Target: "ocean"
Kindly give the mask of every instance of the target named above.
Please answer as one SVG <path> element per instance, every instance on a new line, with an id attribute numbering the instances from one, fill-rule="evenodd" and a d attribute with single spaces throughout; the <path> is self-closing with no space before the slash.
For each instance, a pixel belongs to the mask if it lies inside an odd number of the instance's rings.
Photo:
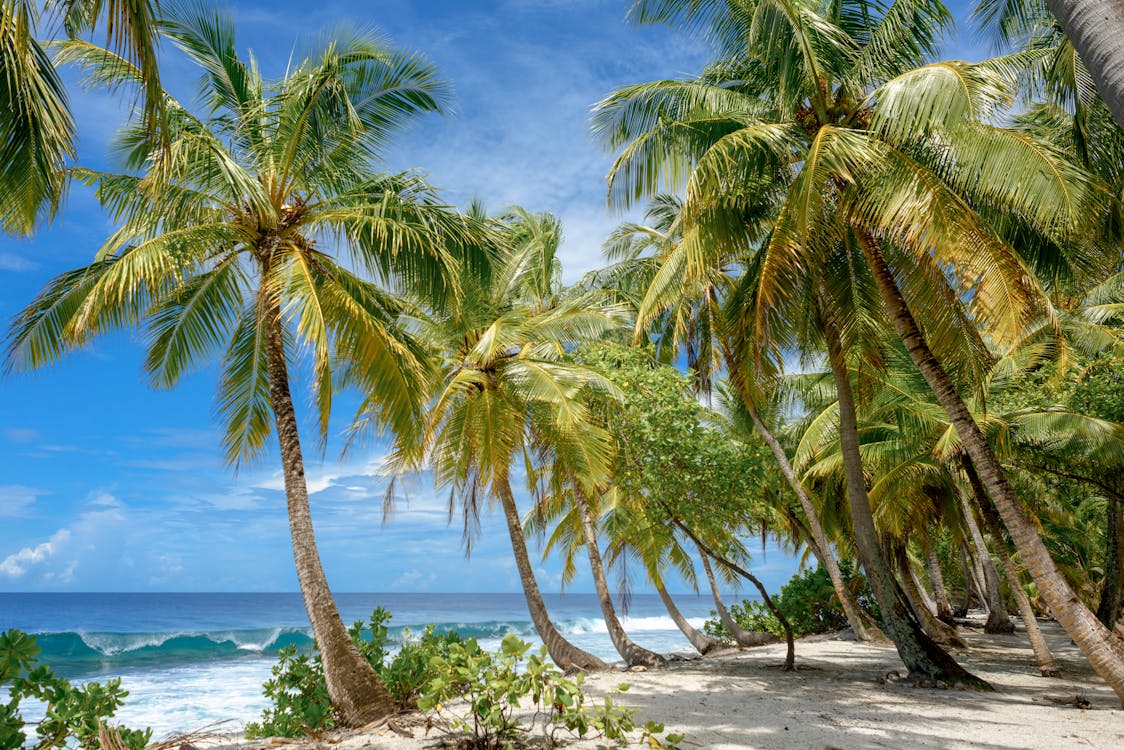
<path id="1" fill-rule="evenodd" d="M 13 627 L 36 635 L 42 651 L 39 658 L 63 676 L 80 681 L 119 677 L 130 694 L 116 719 L 132 728 L 152 727 L 155 737 L 191 730 L 220 721 L 232 721 L 231 728 L 258 718 L 265 703 L 260 691 L 280 648 L 292 644 L 306 650 L 313 644 L 301 596 L 296 593 L 0 593 L 0 632 Z M 511 632 L 539 644 L 521 594 L 469 594 L 339 593 L 335 597 L 345 623 L 364 620 L 377 605 L 392 612 L 391 636 L 400 640 L 405 627 L 417 634 L 428 624 L 475 638 L 485 649 L 495 649 L 504 635 Z M 608 661 L 617 660 L 594 594 L 558 594 L 544 596 L 555 624 L 573 643 Z M 636 643 L 665 654 L 690 648 L 655 594 L 633 594 L 624 625 Z M 678 608 L 699 628 L 712 608 L 711 598 L 688 594 L 675 596 Z"/>

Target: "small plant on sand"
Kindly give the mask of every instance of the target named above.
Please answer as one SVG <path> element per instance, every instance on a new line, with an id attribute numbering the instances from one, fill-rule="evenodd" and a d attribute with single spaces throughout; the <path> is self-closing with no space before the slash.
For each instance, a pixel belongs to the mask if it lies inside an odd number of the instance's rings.
<path id="1" fill-rule="evenodd" d="M 548 659 L 545 646 L 532 654 L 530 644 L 509 633 L 503 640 L 497 655 L 455 644 L 450 646 L 448 655 L 435 657 L 430 662 L 431 679 L 418 701 L 418 708 L 435 711 L 438 725 L 463 735 L 458 746 L 467 750 L 501 750 L 524 746 L 532 736 L 540 735 L 546 747 L 557 747 L 559 735 L 581 738 L 591 735 L 624 746 L 632 733 L 638 732 L 640 741 L 649 747 L 676 750 L 683 736 L 664 733 L 664 727 L 654 721 L 637 727 L 633 710 L 619 706 L 607 695 L 601 704 L 586 704 L 586 697 L 581 688 L 585 677 L 580 673 L 570 680 Z M 622 683 L 615 692 L 625 692 L 629 686 Z"/>
<path id="2" fill-rule="evenodd" d="M 0 750 L 14 750 L 25 747 L 44 750 L 75 744 L 89 750 L 99 749 L 99 725 L 104 725 L 123 704 L 128 692 L 122 689 L 118 677 L 104 683 L 90 682 L 78 686 L 55 674 L 49 666 L 38 663 L 39 647 L 34 637 L 15 629 L 0 633 L 0 685 L 8 685 L 7 702 L 0 702 Z M 119 727 L 113 730 L 127 750 L 140 750 L 146 746 L 151 736 L 151 729 L 135 730 Z M 21 701 L 31 698 L 44 704 L 44 718 L 37 722 L 26 721 L 21 712 Z M 29 738 L 25 729 L 35 724 L 35 738 Z"/>
<path id="3" fill-rule="evenodd" d="M 299 653 L 295 646 L 289 646 L 280 651 L 270 679 L 263 684 L 263 692 L 272 704 L 263 711 L 261 721 L 247 724 L 246 737 L 298 737 L 333 728 L 338 724 L 327 690 L 319 653 Z M 357 621 L 348 630 L 359 651 L 374 668 L 399 708 L 413 708 L 422 689 L 429 680 L 429 661 L 436 656 L 447 655 L 451 646 L 458 645 L 468 650 L 481 651 L 474 641 L 465 641 L 455 632 L 438 633 L 431 624 L 417 640 L 404 630 L 401 648 L 392 655 L 388 623 L 393 615 L 381 607 L 377 607 L 366 622 Z"/>

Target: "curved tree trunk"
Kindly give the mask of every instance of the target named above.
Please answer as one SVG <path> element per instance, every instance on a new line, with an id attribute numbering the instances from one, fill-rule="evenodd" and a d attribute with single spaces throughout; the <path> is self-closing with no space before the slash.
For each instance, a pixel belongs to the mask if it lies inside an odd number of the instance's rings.
<path id="1" fill-rule="evenodd" d="M 1108 628 L 1112 630 L 1120 616 L 1122 595 L 1124 595 L 1124 503 L 1119 495 L 1114 494 L 1106 505 L 1106 530 L 1105 575 L 1103 581 L 1100 601 L 1097 612 L 1097 618 Z"/>
<path id="2" fill-rule="evenodd" d="M 895 551 L 896 562 L 898 567 L 900 580 L 908 601 L 926 633 L 935 641 L 943 645 L 965 649 L 969 646 L 959 635 L 954 627 L 943 622 L 935 616 L 935 607 L 931 610 L 925 600 L 926 596 L 920 588 L 904 547 L 898 547 Z"/>
<path id="3" fill-rule="evenodd" d="M 1124 706 L 1124 644 L 1103 625 L 1075 593 L 1051 557 L 1026 509 L 1022 505 L 997 458 L 952 381 L 928 346 L 878 246 L 869 238 L 859 234 L 860 244 L 873 273 L 896 329 L 912 359 L 948 415 L 981 480 L 1011 536 L 1013 543 L 1051 611 L 1097 672 L 1113 688 Z M 1106 34 L 1114 34 L 1117 50 L 1124 44 L 1124 38 L 1117 23 L 1115 32 L 1111 27 L 1100 30 Z M 1119 0 L 1089 0 L 1088 5 L 1106 7 Z M 1078 6 L 1082 3 L 1051 1 L 1052 5 Z"/>
<path id="4" fill-rule="evenodd" d="M 723 646 L 721 642 L 696 629 L 682 614 L 675 604 L 662 582 L 654 581 L 654 586 L 670 616 L 680 630 L 692 645 L 700 654 L 704 655 Z"/>
<path id="5" fill-rule="evenodd" d="M 566 671 L 595 671 L 608 669 L 608 664 L 570 643 L 553 625 L 540 591 L 528 553 L 518 511 L 508 478 L 497 476 L 493 483 L 502 505 L 516 563 L 531 618 L 551 657 L 560 668 Z"/>
<path id="6" fill-rule="evenodd" d="M 912 679 L 925 684 L 941 682 L 951 685 L 960 684 L 984 690 L 991 689 L 990 685 L 961 667 L 952 657 L 924 633 L 916 618 L 899 596 L 899 587 L 882 553 L 866 486 L 859 446 L 858 427 L 853 393 L 836 323 L 821 310 L 821 319 L 838 398 L 840 441 L 846 479 L 846 485 L 856 545 L 872 590 L 879 604 L 884 632 L 893 642 Z"/>
<path id="7" fill-rule="evenodd" d="M 588 554 L 593 578 L 601 610 L 611 639 L 617 651 L 629 666 L 642 666 L 651 667 L 663 665 L 666 661 L 662 656 L 634 643 L 625 632 L 616 612 L 606 580 L 603 564 L 598 545 L 592 510 L 588 498 L 574 480 L 572 480 L 574 495 L 579 511 L 584 539 Z"/>
<path id="8" fill-rule="evenodd" d="M 934 591 L 934 597 L 937 618 L 949 625 L 953 624 L 954 620 L 936 550 L 930 542 L 926 550 L 926 569 Z"/>
<path id="9" fill-rule="evenodd" d="M 1050 678 L 1059 677 L 1060 672 L 1042 633 L 1038 625 L 1037 618 L 1019 578 L 1018 571 L 1014 564 L 990 502 L 982 504 L 981 514 L 993 539 L 995 547 L 1006 576 L 1010 590 L 1016 601 L 1021 618 L 1042 676 Z"/>
<path id="10" fill-rule="evenodd" d="M 845 615 L 854 633 L 860 640 L 868 642 L 888 642 L 886 636 L 861 608 L 844 580 L 825 533 L 817 512 L 805 487 L 797 478 L 785 451 L 764 423 L 748 395 L 743 392 L 742 401 L 758 432 L 771 451 L 777 464 L 786 480 L 796 495 L 804 512 L 813 544 L 811 548 L 827 572 Z"/>
<path id="11" fill-rule="evenodd" d="M 1124 129 L 1124 4 L 1119 0 L 1046 0 L 1047 4 L 1093 77 L 1098 91 L 1108 106 L 1118 124 Z"/>
<path id="12" fill-rule="evenodd" d="M 975 517 L 973 506 L 966 495 L 960 494 L 960 503 L 965 523 L 977 552 L 977 557 L 983 576 L 989 611 L 984 631 L 990 634 L 1013 634 L 1016 628 L 1011 621 L 1001 592 L 999 574 L 992 560 L 984 538 Z M 985 492 L 970 461 L 965 461 L 965 467 L 976 503 L 982 507 L 985 501 Z"/>
<path id="13" fill-rule="evenodd" d="M 295 412 L 291 396 L 284 350 L 279 309 L 268 310 L 266 348 L 270 402 L 274 414 L 282 462 L 291 537 L 299 584 L 315 639 L 321 655 L 326 685 L 332 705 L 344 727 L 357 727 L 385 718 L 396 711 L 393 700 L 371 665 L 357 649 L 340 617 L 325 576 L 317 550 Z"/>
<path id="14" fill-rule="evenodd" d="M 771 633 L 752 632 L 741 628 L 729 613 L 720 594 L 709 558 L 705 551 L 699 545 L 699 552 L 720 620 L 739 646 L 754 647 L 776 642 L 780 639 Z"/>
<path id="15" fill-rule="evenodd" d="M 757 589 L 766 607 L 779 622 L 785 634 L 786 648 L 786 658 L 783 666 L 785 671 L 794 671 L 794 636 L 791 624 L 775 603 L 760 580 L 750 572 L 708 546 L 692 533 L 688 527 L 680 521 L 676 521 L 677 525 L 694 541 L 700 551 L 713 558 L 729 570 L 735 572 L 754 585 Z"/>
<path id="16" fill-rule="evenodd" d="M 986 603 L 982 594 L 982 587 L 977 576 L 977 571 L 970 551 L 965 541 L 961 540 L 959 547 L 965 585 L 963 610 L 965 618 L 970 609 L 974 597 L 976 602 L 986 611 Z"/>

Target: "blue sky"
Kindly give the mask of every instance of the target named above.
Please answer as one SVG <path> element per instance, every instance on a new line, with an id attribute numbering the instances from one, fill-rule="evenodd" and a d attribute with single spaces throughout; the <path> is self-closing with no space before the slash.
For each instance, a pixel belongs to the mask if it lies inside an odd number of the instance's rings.
<path id="1" fill-rule="evenodd" d="M 141 375 L 142 354 L 134 333 L 105 338 L 49 369 L 30 375 L 0 375 L 0 591 L 65 590 L 93 591 L 296 590 L 276 453 L 234 473 L 224 465 L 212 412 L 215 373 L 205 369 L 189 377 L 174 391 L 153 391 Z M 513 203 L 560 215 L 566 236 L 562 256 L 568 281 L 599 264 L 599 241 L 617 220 L 605 208 L 603 179 L 611 159 L 588 134 L 588 107 L 618 85 L 697 72 L 707 57 L 702 44 L 667 29 L 629 27 L 625 0 L 501 0 L 497 2 L 299 2 L 229 3 L 237 19 L 240 49 L 253 48 L 267 74 L 280 73 L 302 36 L 345 23 L 378 27 L 400 47 L 425 52 L 453 84 L 455 106 L 451 116 L 426 120 L 399 139 L 388 160 L 391 168 L 421 167 L 459 205 L 477 194 L 495 209 Z M 310 429 L 304 430 L 314 517 L 324 564 L 333 587 L 342 591 L 518 591 L 504 525 L 494 513 L 486 518 L 470 561 L 463 556 L 458 525 L 446 525 L 446 496 L 421 477 L 412 480 L 405 501 L 386 526 L 381 517 L 383 443 L 377 440 L 340 458 L 341 441 L 333 439 L 321 458 Z M 30 240 L 0 239 L 0 320 L 7 321 L 55 274 L 88 261 L 113 227 L 86 190 L 75 188 L 61 217 Z M 80 94 L 74 87 L 81 164 L 112 169 L 103 154 L 132 103 L 97 93 Z M 773 590 L 793 572 L 794 559 L 772 547 L 754 561 L 759 574 Z M 162 69 L 166 84 L 182 100 L 189 99 L 195 72 L 170 49 Z M 559 562 L 549 559 L 540 566 L 540 583 L 546 592 L 559 590 Z M 967 36 L 948 45 L 948 57 L 977 57 L 983 46 Z M 345 427 L 347 399 L 338 404 L 336 429 Z M 592 590 L 585 573 L 568 590 Z"/>

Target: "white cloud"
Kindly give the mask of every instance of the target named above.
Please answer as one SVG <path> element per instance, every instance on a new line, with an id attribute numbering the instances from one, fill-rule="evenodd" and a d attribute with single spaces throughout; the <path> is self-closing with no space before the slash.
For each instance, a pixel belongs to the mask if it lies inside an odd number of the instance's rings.
<path id="1" fill-rule="evenodd" d="M 69 529 L 63 528 L 56 532 L 46 541 L 34 547 L 26 547 L 4 559 L 0 564 L 0 575 L 14 580 L 23 577 L 31 568 L 39 565 L 54 557 L 69 540 L 71 535 Z M 73 576 L 73 569 L 68 573 Z"/>
<path id="2" fill-rule="evenodd" d="M 20 443 L 26 443 L 33 442 L 39 439 L 40 435 L 38 430 L 26 428 L 9 428 L 4 430 L 4 436 L 9 442 Z"/>
<path id="3" fill-rule="evenodd" d="M 0 252 L 0 271 L 23 272 L 34 270 L 40 266 L 34 262 L 14 253 L 6 252 Z"/>
<path id="4" fill-rule="evenodd" d="M 0 517 L 17 517 L 26 515 L 30 508 L 40 495 L 47 494 L 45 491 L 21 485 L 0 485 Z"/>

